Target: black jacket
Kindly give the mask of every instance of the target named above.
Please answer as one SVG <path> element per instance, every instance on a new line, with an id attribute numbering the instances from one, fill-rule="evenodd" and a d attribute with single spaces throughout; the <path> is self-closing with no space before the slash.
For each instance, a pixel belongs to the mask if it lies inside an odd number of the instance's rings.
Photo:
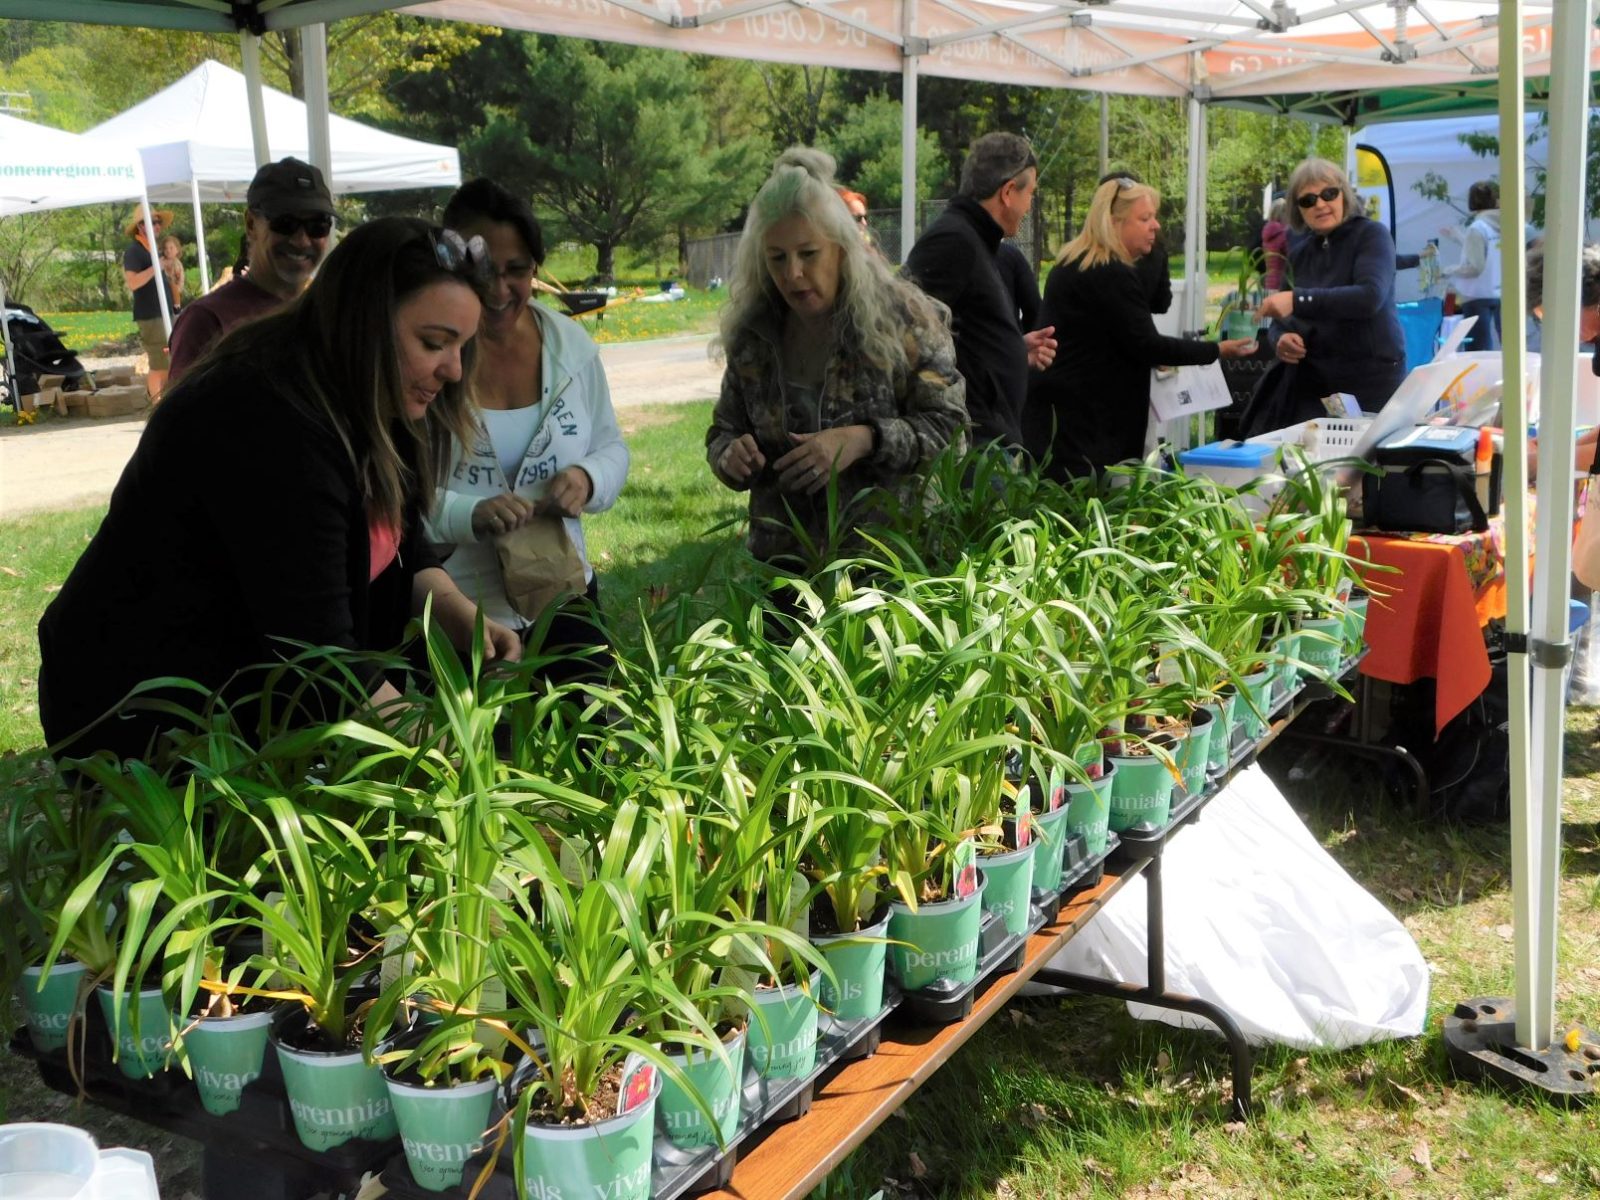
<path id="1" fill-rule="evenodd" d="M 1147 428 L 1151 369 L 1156 366 L 1207 364 L 1218 360 L 1217 344 L 1162 336 L 1153 325 L 1146 284 L 1134 266 L 1114 261 L 1082 270 L 1077 261 L 1053 267 L 1047 279 L 1040 316 L 1041 326 L 1054 325 L 1058 346 L 1053 364 L 1031 382 L 1029 403 L 1053 420 L 1056 433 L 1051 447 L 1054 471 L 1078 474 L 1142 455 Z"/>
<path id="2" fill-rule="evenodd" d="M 995 254 L 1002 238 L 1002 229 L 977 201 L 958 195 L 923 233 L 911 250 L 904 272 L 929 294 L 950 307 L 957 366 L 966 383 L 966 401 L 975 445 L 998 440 L 1009 445 L 1021 445 L 1021 412 L 1026 395 L 1029 369 L 1015 298 L 997 266 Z"/>
<path id="3" fill-rule="evenodd" d="M 1274 321 L 1267 335 L 1274 345 L 1284 332 L 1298 332 L 1306 342 L 1306 358 L 1296 365 L 1275 362 L 1260 383 L 1242 420 L 1240 437 L 1251 436 L 1322 415 L 1321 397 L 1340 391 L 1354 395 L 1365 412 L 1378 411 L 1406 375 L 1406 352 L 1395 300 L 1395 251 L 1389 232 L 1383 224 L 1355 214 L 1325 237 L 1305 232 L 1290 235 L 1289 260 L 1295 311 L 1283 321 Z"/>
<path id="4" fill-rule="evenodd" d="M 40 715 L 48 742 L 59 743 L 115 705 L 138 683 L 161 676 L 188 678 L 217 691 L 246 666 L 273 661 L 292 652 L 274 638 L 354 649 L 388 649 L 400 642 L 409 613 L 413 574 L 439 561 L 420 539 L 415 511 L 409 513 L 397 560 L 371 583 L 367 510 L 351 460 L 328 424 L 294 404 L 260 371 L 229 362 L 174 390 L 152 416 L 113 493 L 106 518 L 40 621 Z M 108 747 L 121 755 L 143 755 L 154 731 L 171 722 L 145 713 L 104 722 L 66 751 L 73 756 Z M 334 715 L 320 696 L 301 720 Z M 240 695 L 261 683 L 242 677 L 227 692 Z M 204 702 L 191 692 L 174 694 L 193 709 Z"/>
<path id="5" fill-rule="evenodd" d="M 996 252 L 996 266 L 1013 299 L 1021 328 L 1025 333 L 1040 327 L 1037 323 L 1040 306 L 1040 294 L 1036 273 L 1028 260 L 1028 256 L 1013 243 L 1001 240 Z"/>

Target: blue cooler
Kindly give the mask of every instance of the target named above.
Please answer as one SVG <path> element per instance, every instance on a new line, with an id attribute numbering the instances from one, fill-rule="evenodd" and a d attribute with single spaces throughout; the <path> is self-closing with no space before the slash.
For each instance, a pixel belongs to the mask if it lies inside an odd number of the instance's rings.
<path id="1" fill-rule="evenodd" d="M 1443 302 L 1437 298 L 1425 298 L 1398 304 L 1397 311 L 1405 342 L 1407 372 L 1431 361 L 1437 350 L 1443 315 Z"/>
<path id="2" fill-rule="evenodd" d="M 1237 487 L 1247 485 L 1261 476 L 1275 469 L 1278 446 L 1250 442 L 1220 441 L 1180 452 L 1178 458 L 1186 474 L 1193 475 L 1202 474 L 1223 485 Z"/>

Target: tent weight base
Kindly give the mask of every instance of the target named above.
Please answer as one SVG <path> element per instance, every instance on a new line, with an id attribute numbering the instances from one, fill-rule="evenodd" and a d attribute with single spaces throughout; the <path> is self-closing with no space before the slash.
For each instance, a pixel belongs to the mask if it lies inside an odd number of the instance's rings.
<path id="1" fill-rule="evenodd" d="M 1581 1025 L 1559 1032 L 1549 1049 L 1534 1052 L 1516 1045 L 1515 1000 L 1503 997 L 1481 997 L 1457 1004 L 1444 1023 L 1444 1042 L 1453 1069 L 1462 1078 L 1492 1080 L 1508 1086 L 1537 1088 L 1557 1103 L 1572 1107 L 1590 1101 L 1600 1089 L 1600 1037 Z M 1577 1050 L 1568 1050 L 1569 1040 L 1576 1042 Z"/>

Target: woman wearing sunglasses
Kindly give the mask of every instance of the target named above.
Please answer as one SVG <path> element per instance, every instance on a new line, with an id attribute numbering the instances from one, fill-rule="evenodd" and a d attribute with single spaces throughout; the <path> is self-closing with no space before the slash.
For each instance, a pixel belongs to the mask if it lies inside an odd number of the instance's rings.
<path id="1" fill-rule="evenodd" d="M 1153 323 L 1149 284 L 1135 265 L 1154 248 L 1160 227 L 1157 217 L 1160 195 L 1152 188 L 1127 177 L 1111 177 L 1096 188 L 1080 234 L 1061 248 L 1046 284 L 1038 323 L 1055 327 L 1058 346 L 1053 363 L 1029 382 L 1027 427 L 1040 431 L 1039 442 L 1049 446 L 1048 470 L 1055 475 L 1083 475 L 1143 455 L 1147 431 L 1152 367 L 1202 364 L 1249 355 L 1256 348 L 1253 339 L 1207 342 L 1161 336 Z"/>
<path id="2" fill-rule="evenodd" d="M 1243 438 L 1327 414 L 1320 399 L 1338 392 L 1354 395 L 1364 412 L 1380 410 L 1405 376 L 1405 347 L 1396 307 L 1394 243 L 1384 225 L 1365 216 L 1360 199 L 1343 171 L 1330 161 L 1314 158 L 1303 161 L 1291 175 L 1288 188 L 1290 233 L 1288 287 L 1267 297 L 1258 314 L 1271 320 L 1268 336 L 1277 360 L 1261 380 L 1241 423 Z"/>
<path id="3" fill-rule="evenodd" d="M 122 756 L 147 756 L 162 729 L 185 723 L 157 707 L 162 701 L 201 710 L 210 694 L 244 702 L 245 729 L 253 729 L 259 700 L 274 728 L 335 717 L 349 701 L 352 680 L 377 707 L 398 697 L 394 686 L 373 663 L 352 659 L 344 685 L 297 688 L 258 668 L 294 655 L 298 644 L 356 650 L 389 650 L 430 597 L 437 625 L 464 651 L 472 645 L 477 608 L 457 589 L 420 536 L 420 520 L 450 438 L 469 431 L 461 380 L 467 344 L 478 328 L 483 277 L 458 237 L 418 220 L 386 217 L 355 229 L 332 254 L 299 300 L 231 332 L 172 390 L 151 419 L 114 492 L 106 518 L 40 621 L 40 718 L 54 754 L 76 757 L 104 748 Z M 515 659 L 521 648 L 515 633 L 491 620 L 484 625 L 485 657 Z M 201 690 L 161 688 L 121 705 L 132 688 L 165 676 L 193 680 Z"/>

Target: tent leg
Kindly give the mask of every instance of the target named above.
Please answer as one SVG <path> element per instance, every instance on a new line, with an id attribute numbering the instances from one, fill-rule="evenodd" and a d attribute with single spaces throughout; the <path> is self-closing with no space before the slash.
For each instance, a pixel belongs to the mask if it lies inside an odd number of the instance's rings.
<path id="1" fill-rule="evenodd" d="M 264 103 L 259 38 L 248 32 L 240 32 L 242 66 L 247 86 L 247 97 L 255 159 L 258 167 L 271 161 Z"/>
<path id="2" fill-rule="evenodd" d="M 302 54 L 305 66 L 306 112 L 308 144 L 311 163 L 322 171 L 331 190 L 334 184 L 331 156 L 331 135 L 329 125 L 330 102 L 327 57 L 326 25 L 319 23 L 302 27 L 299 32 Z"/>
<path id="3" fill-rule="evenodd" d="M 202 294 L 210 291 L 210 280 L 208 258 L 205 241 L 200 196 L 197 179 L 191 174 L 191 203 L 197 248 Z"/>
<path id="4" fill-rule="evenodd" d="M 4 361 L 4 374 L 0 379 L 0 383 L 7 383 L 8 387 L 13 386 L 16 378 L 13 346 L 9 334 L 9 325 L 4 316 L 6 305 L 6 291 L 3 278 L 0 278 L 0 341 L 3 341 Z M 6 396 L 13 409 L 20 412 L 20 397 L 15 395 Z"/>
<path id="5" fill-rule="evenodd" d="M 916 19 L 916 0 L 902 0 L 902 124 L 901 133 L 902 179 L 900 262 L 906 262 L 917 235 L 917 188 L 918 57 L 912 45 Z"/>

